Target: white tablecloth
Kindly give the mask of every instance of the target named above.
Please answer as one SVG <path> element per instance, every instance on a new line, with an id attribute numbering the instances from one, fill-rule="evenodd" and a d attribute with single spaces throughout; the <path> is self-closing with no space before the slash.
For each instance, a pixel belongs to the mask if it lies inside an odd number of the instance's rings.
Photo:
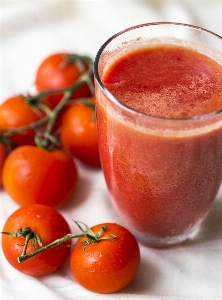
<path id="1" fill-rule="evenodd" d="M 36 70 L 39 64 L 47 55 L 57 51 L 68 51 L 95 56 L 100 46 L 113 34 L 132 25 L 155 21 L 174 21 L 194 24 L 208 29 L 222 35 L 222 1 L 194 1 L 178 1 L 156 0 L 152 1 L 112 0 L 71 1 L 61 0 L 11 1 L 1 0 L 1 61 L 0 96 L 1 102 L 7 97 L 17 93 L 26 92 L 33 83 Z M 76 283 L 71 274 L 68 261 L 62 268 L 53 274 L 36 279 L 18 272 L 9 265 L 0 248 L 0 294 L 2 300 L 34 300 L 45 299 L 49 300 L 84 299 L 123 299 L 182 300 L 188 299 L 211 300 L 222 299 L 222 188 L 203 226 L 200 233 L 194 241 L 168 249 L 153 249 L 140 245 L 141 251 L 141 262 L 137 275 L 131 284 L 119 293 L 110 295 L 97 295 L 86 290 Z M 70 225 L 72 231 L 76 231 L 76 227 L 72 220 L 80 220 L 91 226 L 103 222 L 120 222 L 110 203 L 109 197 L 101 170 L 93 170 L 78 163 L 80 179 L 77 190 L 69 204 L 60 209 Z M 2 189 L 0 195 L 0 227 L 2 228 L 8 216 L 18 207 Z"/>

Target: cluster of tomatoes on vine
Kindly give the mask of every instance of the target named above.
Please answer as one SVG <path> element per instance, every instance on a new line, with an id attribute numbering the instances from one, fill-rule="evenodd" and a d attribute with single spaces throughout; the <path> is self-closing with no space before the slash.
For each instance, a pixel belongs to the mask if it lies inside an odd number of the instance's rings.
<path id="1" fill-rule="evenodd" d="M 70 269 L 75 279 L 88 290 L 99 293 L 110 293 L 119 291 L 129 284 L 136 274 L 140 260 L 140 253 L 138 243 L 133 235 L 123 226 L 113 223 L 105 223 L 96 225 L 91 228 L 80 222 L 76 222 L 81 234 L 72 234 L 66 220 L 57 209 L 66 203 L 74 193 L 78 179 L 78 173 L 75 162 L 75 158 L 92 167 L 100 167 L 100 161 L 96 126 L 93 75 L 93 64 L 91 58 L 67 53 L 56 53 L 46 58 L 40 65 L 36 73 L 35 86 L 37 92 L 33 94 L 17 95 L 5 100 L 0 106 L 0 184 L 17 204 L 22 206 L 11 214 L 6 221 L 2 232 L 2 249 L 7 260 L 14 268 L 23 273 L 32 276 L 40 276 L 50 274 L 62 266 L 69 256 L 72 239 L 77 239 L 70 257 Z"/>
<path id="2" fill-rule="evenodd" d="M 93 64 L 91 58 L 73 54 L 57 53 L 49 56 L 41 63 L 36 73 L 35 84 L 38 93 L 12 96 L 4 101 L 0 107 L 0 127 L 1 133 L 0 137 L 1 157 L 1 180 L 4 188 L 18 204 L 41 203 L 55 207 L 59 207 L 69 200 L 75 189 L 78 178 L 74 157 L 91 166 L 100 167 L 100 162 L 95 115 L 95 105 L 93 75 Z"/>

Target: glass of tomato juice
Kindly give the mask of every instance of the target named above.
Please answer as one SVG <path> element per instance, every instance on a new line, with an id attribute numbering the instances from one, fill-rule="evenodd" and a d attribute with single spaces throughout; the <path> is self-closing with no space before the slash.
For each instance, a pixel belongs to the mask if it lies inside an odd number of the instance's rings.
<path id="1" fill-rule="evenodd" d="M 186 24 L 162 22 L 138 25 L 119 32 L 104 43 L 97 54 L 94 67 L 96 91 L 96 110 L 100 152 L 103 171 L 112 201 L 123 222 L 140 241 L 152 246 L 166 246 L 181 242 L 196 235 L 218 192 L 222 181 L 222 37 L 202 28 Z"/>

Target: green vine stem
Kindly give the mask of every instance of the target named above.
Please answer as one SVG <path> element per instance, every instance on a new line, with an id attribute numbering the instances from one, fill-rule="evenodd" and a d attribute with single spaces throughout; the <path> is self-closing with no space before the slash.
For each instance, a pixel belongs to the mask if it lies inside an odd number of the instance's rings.
<path id="1" fill-rule="evenodd" d="M 83 233 L 76 235 L 68 234 L 61 238 L 57 239 L 51 243 L 47 245 L 43 246 L 42 243 L 41 238 L 39 235 L 32 231 L 32 229 L 28 227 L 18 229 L 15 233 L 7 232 L 0 232 L 13 237 L 25 238 L 25 242 L 24 247 L 22 253 L 18 258 L 18 262 L 21 263 L 37 255 L 54 247 L 57 247 L 63 243 L 69 240 L 82 237 L 87 239 L 83 242 L 77 243 L 72 246 L 75 246 L 80 244 L 84 244 L 84 252 L 88 246 L 88 245 L 100 242 L 104 240 L 113 240 L 117 238 L 117 236 L 113 234 L 110 234 L 110 237 L 102 237 L 103 233 L 107 230 L 108 226 L 102 226 L 100 230 L 96 234 L 85 224 L 81 222 L 74 221 L 81 231 Z M 26 252 L 28 245 L 29 241 L 31 241 L 33 245 L 34 251 L 28 254 Z M 36 249 L 37 243 L 40 248 Z M 84 225 L 85 229 L 80 225 L 82 224 Z"/>
<path id="2" fill-rule="evenodd" d="M 75 63 L 79 68 L 82 73 L 77 82 L 71 86 L 67 88 L 58 89 L 54 90 L 49 90 L 41 92 L 36 95 L 28 95 L 24 100 L 35 109 L 39 109 L 45 112 L 46 116 L 36 122 L 30 124 L 26 126 L 22 126 L 18 128 L 14 129 L 14 128 L 7 130 L 7 132 L 0 132 L 0 140 L 8 147 L 9 142 L 9 138 L 14 135 L 33 129 L 37 130 L 36 131 L 35 142 L 37 146 L 48 150 L 52 150 L 58 143 L 57 137 L 52 133 L 56 120 L 60 112 L 70 99 L 73 94 L 86 82 L 93 96 L 94 92 L 94 85 L 92 81 L 93 69 L 93 62 L 91 58 L 86 56 L 79 56 L 75 54 L 67 55 L 67 61 Z M 63 94 L 62 98 L 54 109 L 52 110 L 42 103 L 41 101 L 48 96 L 53 94 Z M 84 70 L 83 66 L 86 64 L 88 67 L 87 71 L 83 72 Z M 44 125 L 46 126 L 43 132 L 39 129 Z"/>
<path id="3" fill-rule="evenodd" d="M 0 129 L 0 141 L 5 147 L 7 155 L 10 153 L 11 149 L 12 145 L 13 147 L 13 142 L 7 137 L 4 135 L 4 131 Z"/>

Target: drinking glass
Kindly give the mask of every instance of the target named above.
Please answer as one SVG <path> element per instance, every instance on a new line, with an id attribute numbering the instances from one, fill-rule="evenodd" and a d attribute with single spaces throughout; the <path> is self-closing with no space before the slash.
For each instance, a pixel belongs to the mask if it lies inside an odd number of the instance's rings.
<path id="1" fill-rule="evenodd" d="M 113 63 L 123 55 L 129 52 L 152 45 L 168 44 L 186 46 L 209 56 L 222 66 L 222 38 L 207 30 L 192 25 L 166 22 L 144 24 L 132 27 L 122 31 L 111 37 L 101 46 L 96 57 L 94 66 L 96 93 L 96 110 L 100 152 L 103 171 L 112 202 L 123 223 L 136 237 L 140 241 L 152 246 L 166 246 L 181 242 L 196 235 L 203 220 L 209 211 L 221 185 L 222 177 L 222 94 L 218 95 L 218 100 L 221 104 L 220 109 L 210 113 L 187 118 L 169 118 L 152 116 L 129 108 L 113 95 L 104 85 L 103 76 Z"/>

